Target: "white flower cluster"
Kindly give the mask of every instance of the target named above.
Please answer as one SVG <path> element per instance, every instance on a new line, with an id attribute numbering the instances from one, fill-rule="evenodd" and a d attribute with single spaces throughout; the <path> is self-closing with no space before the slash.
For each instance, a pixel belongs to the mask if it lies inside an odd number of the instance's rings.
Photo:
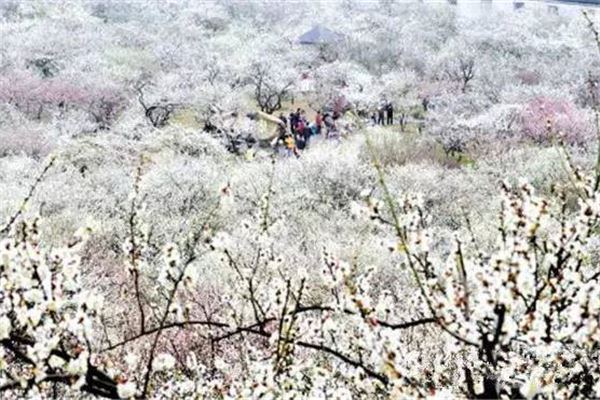
<path id="1" fill-rule="evenodd" d="M 421 204 L 412 200 L 401 201 L 402 215 L 395 226 L 398 236 L 400 252 L 405 256 L 405 264 L 414 271 L 426 308 L 441 330 L 446 333 L 449 348 L 478 354 L 464 359 L 464 391 L 469 396 L 496 397 L 521 393 L 530 398 L 537 394 L 548 393 L 561 397 L 582 396 L 598 396 L 591 383 L 600 380 L 600 275 L 597 264 L 592 263 L 588 250 L 592 239 L 596 236 L 600 219 L 600 198 L 589 182 L 578 178 L 581 190 L 578 213 L 569 212 L 566 198 L 544 199 L 536 196 L 532 187 L 524 182 L 515 190 L 504 184 L 498 243 L 491 252 L 483 252 L 473 244 L 457 238 L 454 250 L 443 267 L 435 265 L 429 246 L 423 245 L 428 229 Z M 477 379 L 483 379 L 483 385 L 476 384 Z"/>
<path id="2" fill-rule="evenodd" d="M 65 247 L 53 249 L 40 243 L 38 220 L 14 224 L 8 235 L 0 243 L 0 384 L 27 392 L 37 393 L 44 390 L 53 382 L 62 382 L 76 389 L 86 384 L 86 374 L 96 373 L 89 370 L 91 353 L 88 344 L 94 333 L 94 326 L 102 305 L 102 299 L 96 295 L 83 291 L 80 281 L 80 259 L 78 254 L 90 231 L 86 229 L 77 232 L 74 240 Z"/>

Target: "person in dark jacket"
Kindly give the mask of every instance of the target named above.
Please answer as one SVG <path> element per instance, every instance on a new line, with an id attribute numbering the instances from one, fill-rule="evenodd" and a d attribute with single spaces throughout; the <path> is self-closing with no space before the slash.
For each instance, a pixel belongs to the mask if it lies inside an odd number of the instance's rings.
<path id="1" fill-rule="evenodd" d="M 306 125 L 305 120 L 301 117 L 300 117 L 296 125 L 296 131 L 298 134 L 303 136 L 304 135 L 304 131 L 306 127 Z"/>
<path id="2" fill-rule="evenodd" d="M 391 102 L 386 104 L 387 123 L 389 125 L 393 125 L 394 121 L 393 115 L 394 111 L 394 109 L 392 104 Z"/>
<path id="3" fill-rule="evenodd" d="M 290 112 L 288 119 L 289 121 L 290 133 L 292 134 L 294 133 L 295 125 L 294 127 L 295 121 L 295 116 L 293 112 Z"/>
<path id="4" fill-rule="evenodd" d="M 291 133 L 294 134 L 295 134 L 298 123 L 300 118 L 301 110 L 298 108 L 296 112 L 290 114 L 290 125 Z"/>

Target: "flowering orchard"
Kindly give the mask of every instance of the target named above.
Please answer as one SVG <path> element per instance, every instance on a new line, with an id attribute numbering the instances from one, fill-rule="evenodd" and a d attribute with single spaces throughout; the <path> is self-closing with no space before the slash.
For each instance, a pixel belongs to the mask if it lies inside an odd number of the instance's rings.
<path id="1" fill-rule="evenodd" d="M 600 397 L 600 173 L 598 83 L 600 36 L 593 13 L 574 16 L 531 11 L 525 6 L 509 14 L 491 9 L 473 19 L 449 4 L 341 1 L 287 3 L 217 1 L 152 3 L 107 0 L 0 2 L 0 115 L 0 399 L 290 399 L 505 398 L 556 399 Z M 311 121 L 318 110 L 334 112 L 340 131 L 334 141 L 315 135 L 299 157 L 286 157 L 273 150 L 262 129 L 300 107 Z M 303 46 L 296 40 L 318 20 L 340 41 Z M 393 105 L 393 116 L 375 128 L 383 104 Z"/>
<path id="2" fill-rule="evenodd" d="M 102 301 L 102 295 L 82 288 L 80 277 L 84 262 L 79 253 L 94 230 L 85 228 L 63 247 L 49 247 L 40 237 L 39 220 L 23 221 L 18 214 L 4 229 L 1 250 L 2 313 L 0 317 L 2 390 L 13 396 L 66 395 L 79 391 L 107 398 L 154 397 L 322 397 L 425 396 L 440 394 L 487 398 L 550 395 L 561 397 L 594 397 L 599 395 L 600 289 L 597 249 L 600 199 L 593 180 L 574 170 L 572 191 L 557 189 L 558 195 L 544 199 L 528 184 L 502 185 L 496 244 L 483 250 L 468 230 L 458 232 L 446 257 L 440 257 L 432 247 L 437 236 L 421 200 L 413 195 L 395 195 L 389 191 L 378 163 L 382 201 L 365 192 L 364 203 L 353 206 L 357 217 L 393 231 L 395 238 L 386 245 L 398 256 L 392 268 L 409 271 L 415 286 L 381 288 L 374 278 L 379 266 L 360 268 L 351 260 L 342 260 L 324 247 L 319 269 L 294 269 L 293 259 L 277 249 L 276 234 L 281 221 L 271 210 L 271 191 L 267 189 L 258 213 L 242 223 L 234 236 L 212 229 L 210 221 L 213 215 L 230 200 L 230 188 L 223 188 L 215 205 L 204 213 L 182 243 L 171 243 L 154 253 L 149 248 L 148 230 L 140 219 L 141 201 L 139 189 L 143 165 L 138 168 L 130 201 L 129 235 L 123 247 L 124 285 L 131 287 L 130 319 L 136 321 L 135 327 L 110 336 L 103 327 L 113 306 Z M 210 290 L 201 285 L 194 265 L 202 258 L 210 258 L 213 267 L 222 270 L 226 284 L 217 297 L 201 300 Z M 400 298 L 410 298 L 409 305 L 397 303 Z M 143 284 L 151 277 L 153 286 Z"/>

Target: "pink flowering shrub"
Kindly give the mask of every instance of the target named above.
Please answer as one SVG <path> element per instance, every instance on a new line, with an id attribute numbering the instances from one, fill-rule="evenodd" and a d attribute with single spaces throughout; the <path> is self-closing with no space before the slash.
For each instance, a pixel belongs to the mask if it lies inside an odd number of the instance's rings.
<path id="1" fill-rule="evenodd" d="M 39 119 L 43 116 L 44 112 L 60 110 L 79 109 L 87 112 L 101 128 L 106 128 L 114 119 L 123 106 L 123 98 L 117 91 L 106 88 L 86 87 L 66 81 L 60 78 L 44 79 L 26 72 L 16 74 L 8 74 L 0 77 L 0 101 L 10 104 L 26 114 Z"/>
<path id="2" fill-rule="evenodd" d="M 36 159 L 41 159 L 48 155 L 55 148 L 56 144 L 54 139 L 46 135 L 38 128 L 25 128 L 20 127 L 13 129 L 7 129 L 0 132 L 0 157 L 11 155 L 16 155 L 25 154 Z"/>
<path id="3" fill-rule="evenodd" d="M 33 114 L 40 113 L 44 106 L 72 106 L 85 104 L 89 99 L 89 94 L 84 90 L 67 82 L 53 79 L 45 79 L 26 73 L 6 75 L 0 78 L 0 101 L 6 102 L 14 105 L 21 110 Z"/>
<path id="4" fill-rule="evenodd" d="M 592 134 L 592 127 L 584 113 L 577 109 L 574 104 L 566 100 L 549 98 L 550 97 L 537 97 L 526 104 L 520 115 L 521 123 L 521 130 L 523 137 L 530 139 L 538 143 L 547 143 L 553 140 L 560 140 L 573 145 L 582 145 L 589 139 Z"/>

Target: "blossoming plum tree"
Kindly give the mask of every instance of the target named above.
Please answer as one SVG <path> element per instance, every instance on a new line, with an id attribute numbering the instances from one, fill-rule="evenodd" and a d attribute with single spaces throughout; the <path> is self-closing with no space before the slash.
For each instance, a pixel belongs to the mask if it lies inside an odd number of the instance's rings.
<path id="1" fill-rule="evenodd" d="M 521 113 L 522 128 L 524 136 L 538 142 L 543 142 L 550 141 L 554 139 L 563 140 L 568 143 L 573 144 L 580 144 L 585 142 L 592 134 L 592 128 L 584 114 L 577 110 L 573 104 L 564 100 L 558 100 L 545 97 L 537 97 L 528 103 Z"/>

